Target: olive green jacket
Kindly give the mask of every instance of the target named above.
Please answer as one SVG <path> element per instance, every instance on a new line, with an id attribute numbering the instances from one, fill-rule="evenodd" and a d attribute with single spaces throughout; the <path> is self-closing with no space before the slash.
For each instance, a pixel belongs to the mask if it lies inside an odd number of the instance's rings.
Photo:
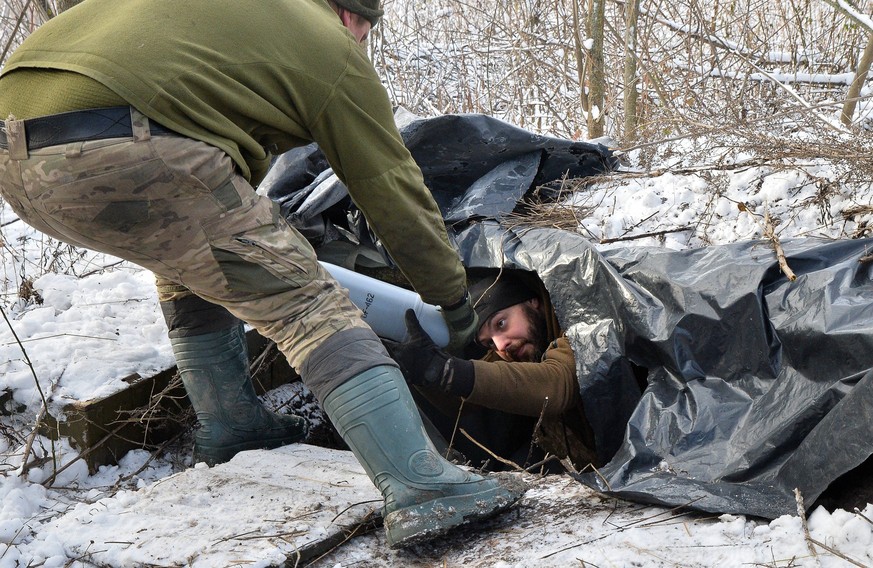
<path id="1" fill-rule="evenodd" d="M 438 209 L 395 126 L 391 104 L 367 55 L 324 0 L 122 0 L 88 0 L 42 25 L 9 57 L 0 80 L 0 91 L 5 87 L 3 79 L 21 69 L 61 69 L 92 78 L 153 120 L 177 132 L 221 148 L 233 158 L 243 176 L 257 184 L 269 168 L 271 155 L 315 141 L 403 273 L 427 303 L 449 305 L 462 298 L 466 284 L 463 268 L 449 241 Z"/>

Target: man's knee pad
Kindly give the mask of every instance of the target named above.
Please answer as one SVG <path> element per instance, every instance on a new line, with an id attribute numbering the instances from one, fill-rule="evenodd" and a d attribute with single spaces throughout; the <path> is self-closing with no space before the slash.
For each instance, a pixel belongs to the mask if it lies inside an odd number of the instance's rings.
<path id="1" fill-rule="evenodd" d="M 322 402 L 333 390 L 353 377 L 371 368 L 382 365 L 397 366 L 373 331 L 368 328 L 354 328 L 335 333 L 311 352 L 300 370 L 304 384 L 313 392 L 318 400 Z"/>
<path id="2" fill-rule="evenodd" d="M 240 320 L 234 316 L 223 307 L 205 300 L 193 294 L 173 300 L 159 302 L 169 330 L 169 337 L 173 339 L 200 335 L 214 332 L 234 327 L 240 324 Z"/>

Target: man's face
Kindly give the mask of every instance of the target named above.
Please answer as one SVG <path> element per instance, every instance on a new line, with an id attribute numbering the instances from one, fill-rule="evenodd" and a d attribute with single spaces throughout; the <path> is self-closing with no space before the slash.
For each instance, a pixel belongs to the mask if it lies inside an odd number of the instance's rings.
<path id="1" fill-rule="evenodd" d="M 537 362 L 541 359 L 547 343 L 545 319 L 540 308 L 540 302 L 536 297 L 526 301 L 503 309 L 493 314 L 480 328 L 477 339 L 481 344 L 495 351 L 499 357 L 507 361 L 516 362 Z"/>

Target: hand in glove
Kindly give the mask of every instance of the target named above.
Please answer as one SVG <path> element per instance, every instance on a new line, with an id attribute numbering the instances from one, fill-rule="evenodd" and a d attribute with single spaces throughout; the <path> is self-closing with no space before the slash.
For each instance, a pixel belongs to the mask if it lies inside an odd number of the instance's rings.
<path id="1" fill-rule="evenodd" d="M 406 310 L 405 320 L 409 336 L 404 342 L 388 346 L 389 353 L 398 364 L 407 382 L 414 385 L 435 388 L 457 396 L 468 397 L 472 389 L 474 376 L 472 363 L 452 356 L 437 346 L 422 328 L 413 310 Z"/>
<path id="2" fill-rule="evenodd" d="M 471 343 L 478 330 L 479 324 L 478 314 L 474 311 L 469 294 L 466 292 L 464 297 L 458 304 L 448 307 L 442 307 L 441 312 L 447 324 L 450 336 L 449 343 L 446 348 L 449 353 L 456 354 L 463 354 L 464 348 Z"/>

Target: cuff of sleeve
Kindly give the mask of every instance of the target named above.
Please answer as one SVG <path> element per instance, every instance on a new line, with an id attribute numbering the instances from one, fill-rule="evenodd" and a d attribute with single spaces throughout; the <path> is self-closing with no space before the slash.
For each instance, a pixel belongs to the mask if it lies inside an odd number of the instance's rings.
<path id="1" fill-rule="evenodd" d="M 470 361 L 453 357 L 451 360 L 452 364 L 452 379 L 448 390 L 450 394 L 465 398 L 469 396 L 472 392 L 475 380 L 474 364 Z"/>
<path id="2" fill-rule="evenodd" d="M 442 306 L 443 310 L 448 311 L 452 311 L 462 307 L 468 300 L 469 296 L 469 292 L 465 289 L 463 296 L 457 302 L 447 305 Z"/>

